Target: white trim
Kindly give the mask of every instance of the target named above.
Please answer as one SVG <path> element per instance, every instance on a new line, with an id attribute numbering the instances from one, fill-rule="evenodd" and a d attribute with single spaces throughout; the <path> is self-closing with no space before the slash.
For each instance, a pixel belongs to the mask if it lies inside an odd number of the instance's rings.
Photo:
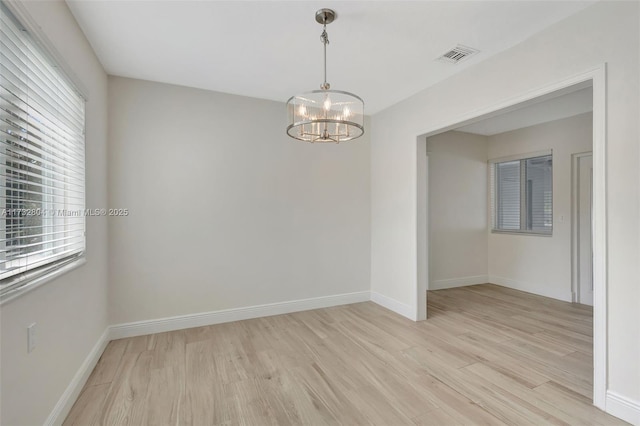
<path id="1" fill-rule="evenodd" d="M 589 73 L 593 83 L 593 170 L 592 229 L 594 302 L 593 307 L 593 363 L 594 369 L 593 390 L 594 394 L 593 402 L 596 407 L 604 410 L 606 399 L 606 394 L 608 383 L 608 337 L 607 333 L 608 321 L 607 303 L 608 270 L 607 188 L 606 127 L 607 123 L 606 82 L 606 63 Z"/>
<path id="2" fill-rule="evenodd" d="M 489 159 L 487 164 L 492 164 L 527 159 L 553 155 L 552 149 L 544 150 L 533 152 L 521 154 L 517 154 L 495 158 Z"/>
<path id="3" fill-rule="evenodd" d="M 0 296 L 0 306 L 4 305 L 37 288 L 71 271 L 80 267 L 86 263 L 86 258 L 84 254 L 82 256 L 73 261 L 68 263 L 61 267 L 52 270 L 45 274 L 30 280 L 25 284 L 10 290 Z"/>
<path id="4" fill-rule="evenodd" d="M 606 149 L 606 133 L 607 113 L 606 92 L 607 64 L 603 63 L 583 72 L 486 107 L 463 114 L 458 117 L 427 128 L 417 134 L 417 144 L 423 143 L 424 138 L 476 122 L 481 119 L 517 108 L 520 104 L 531 101 L 536 102 L 586 87 L 591 84 L 593 88 L 593 156 L 594 163 L 593 192 L 593 213 L 592 220 L 593 226 L 594 274 L 593 355 L 594 365 L 593 394 L 593 404 L 602 410 L 605 406 L 608 377 L 607 366 L 607 264 L 608 243 L 607 236 L 607 199 L 606 172 L 607 168 Z M 412 310 L 419 309 L 420 298 L 418 297 Z M 416 232 L 417 246 L 423 237 Z M 420 286 L 416 282 L 415 291 L 420 292 Z M 419 173 L 416 173 L 416 182 Z"/>
<path id="5" fill-rule="evenodd" d="M 489 275 L 488 278 L 489 283 L 498 285 L 542 296 L 569 302 L 571 302 L 572 295 L 567 286 L 564 289 L 558 286 L 559 292 L 540 291 L 540 287 L 534 282 L 527 282 L 499 276 Z"/>
<path id="6" fill-rule="evenodd" d="M 491 229 L 490 232 L 497 235 L 501 234 L 512 235 L 521 235 L 540 237 L 553 237 L 552 231 L 547 233 L 541 231 L 519 230 L 509 230 L 495 229 Z"/>
<path id="7" fill-rule="evenodd" d="M 359 292 L 282 302 L 192 314 L 120 324 L 111 326 L 109 336 L 111 340 L 190 328 L 236 321 L 270 316 L 342 305 L 370 301 L 370 291 Z"/>
<path id="8" fill-rule="evenodd" d="M 640 426 L 640 401 L 636 401 L 609 390 L 606 394 L 606 412 L 625 421 L 637 426 Z"/>
<path id="9" fill-rule="evenodd" d="M 80 394 L 87 380 L 101 357 L 109 342 L 109 327 L 107 327 L 74 376 L 48 417 L 44 423 L 46 425 L 61 425 L 64 421 Z"/>
<path id="10" fill-rule="evenodd" d="M 486 275 L 480 275 L 476 276 L 471 276 L 455 278 L 448 279 L 436 280 L 432 281 L 429 286 L 429 290 L 435 290 L 452 288 L 466 286 L 489 283 L 489 277 Z"/>
<path id="11" fill-rule="evenodd" d="M 407 318 L 411 320 L 416 321 L 416 312 L 411 306 L 398 301 L 389 297 L 383 295 L 372 290 L 370 300 L 375 303 L 398 314 Z"/>

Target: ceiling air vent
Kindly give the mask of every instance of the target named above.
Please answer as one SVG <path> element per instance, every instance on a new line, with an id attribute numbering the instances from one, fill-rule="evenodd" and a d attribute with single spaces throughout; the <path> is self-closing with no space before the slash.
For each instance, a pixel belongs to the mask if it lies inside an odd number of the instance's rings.
<path id="1" fill-rule="evenodd" d="M 468 57 L 473 55 L 479 52 L 478 50 L 469 47 L 458 45 L 457 46 L 444 54 L 438 58 L 439 60 L 451 63 L 457 63 Z"/>

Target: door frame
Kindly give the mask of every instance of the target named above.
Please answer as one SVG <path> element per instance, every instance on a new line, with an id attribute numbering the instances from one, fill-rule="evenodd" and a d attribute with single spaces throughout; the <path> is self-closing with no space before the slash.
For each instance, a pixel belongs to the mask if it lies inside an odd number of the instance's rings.
<path id="1" fill-rule="evenodd" d="M 607 226 L 607 179 L 606 136 L 607 126 L 606 111 L 607 107 L 606 96 L 607 63 L 603 63 L 588 70 L 521 94 L 503 102 L 461 115 L 457 118 L 430 127 L 416 136 L 417 171 L 416 176 L 416 188 L 425 188 L 424 171 L 427 163 L 419 158 L 426 155 L 426 138 L 441 133 L 496 115 L 515 109 L 522 104 L 566 91 L 571 91 L 572 86 L 590 83 L 593 89 L 593 197 L 592 226 L 594 299 L 593 310 L 593 404 L 600 409 L 605 410 L 606 394 L 608 381 L 607 360 L 607 257 L 608 249 Z M 416 256 L 423 256 L 429 251 L 426 225 L 428 221 L 426 209 L 427 193 L 421 194 L 419 190 L 417 196 Z M 415 305 L 416 320 L 426 320 L 427 265 L 423 259 L 417 258 Z"/>
<path id="2" fill-rule="evenodd" d="M 579 162 L 581 158 L 592 156 L 594 154 L 590 151 L 580 153 L 572 154 L 571 165 L 572 182 L 571 187 L 571 260 L 572 264 L 571 271 L 571 293 L 572 303 L 579 303 L 580 280 L 579 267 L 579 248 L 580 240 L 579 217 Z M 591 227 L 591 232 L 593 236 L 593 218 L 592 216 Z M 593 189 L 593 181 L 592 186 Z"/>

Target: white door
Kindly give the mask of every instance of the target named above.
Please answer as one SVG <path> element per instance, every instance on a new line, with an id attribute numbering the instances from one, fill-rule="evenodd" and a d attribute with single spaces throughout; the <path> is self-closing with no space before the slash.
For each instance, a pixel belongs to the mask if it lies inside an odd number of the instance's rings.
<path id="1" fill-rule="evenodd" d="M 593 170 L 592 155 L 580 156 L 578 160 L 578 209 L 577 213 L 578 247 L 578 302 L 582 304 L 593 305 L 593 268 L 592 259 L 593 255 L 592 246 L 592 184 Z"/>

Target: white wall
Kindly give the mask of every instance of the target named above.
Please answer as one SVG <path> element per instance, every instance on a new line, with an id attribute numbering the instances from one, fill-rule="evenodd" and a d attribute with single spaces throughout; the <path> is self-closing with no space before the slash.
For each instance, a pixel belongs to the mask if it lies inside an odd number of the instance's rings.
<path id="1" fill-rule="evenodd" d="M 0 425 L 34 425 L 43 424 L 78 370 L 107 327 L 107 218 L 87 218 L 87 262 L 83 266 L 48 283 L 0 307 L 1 332 Z M 21 11 L 26 11 L 74 72 L 87 91 L 88 101 L 86 105 L 86 208 L 103 208 L 107 205 L 106 140 L 107 106 L 107 77 L 89 45 L 63 1 L 37 1 L 15 4 Z M 34 351 L 27 354 L 26 326 L 37 322 L 37 345 Z"/>
<path id="2" fill-rule="evenodd" d="M 488 137 L 488 149 L 489 159 L 529 153 L 549 149 L 553 149 L 553 236 L 541 236 L 489 233 L 488 246 L 488 270 L 490 282 L 545 296 L 571 302 L 571 154 L 592 151 L 592 113 L 587 113 Z"/>
<path id="3" fill-rule="evenodd" d="M 608 355 L 609 389 L 631 400 L 640 401 L 640 308 L 639 262 L 640 256 L 640 194 L 639 87 L 639 4 L 635 2 L 599 2 L 577 14 L 550 27 L 520 44 L 448 79 L 372 117 L 371 163 L 372 187 L 372 245 L 371 282 L 372 290 L 415 310 L 417 297 L 417 186 L 416 173 L 417 136 L 454 123 L 461 117 L 524 95 L 532 90 L 554 84 L 607 62 L 607 121 L 608 261 Z"/>
<path id="4" fill-rule="evenodd" d="M 429 220 L 430 272 L 429 290 L 456 286 L 478 284 L 487 282 L 487 157 L 487 137 L 458 131 L 449 131 L 427 139 L 429 185 L 428 192 Z"/>
<path id="5" fill-rule="evenodd" d="M 370 272 L 370 149 L 368 134 L 354 142 L 339 144 L 309 144 L 290 139 L 285 133 L 285 105 L 281 103 L 131 79 L 109 77 L 109 185 L 111 206 L 130 209 L 130 217 L 110 219 L 110 257 L 111 267 L 110 320 L 114 324 L 369 290 Z"/>

